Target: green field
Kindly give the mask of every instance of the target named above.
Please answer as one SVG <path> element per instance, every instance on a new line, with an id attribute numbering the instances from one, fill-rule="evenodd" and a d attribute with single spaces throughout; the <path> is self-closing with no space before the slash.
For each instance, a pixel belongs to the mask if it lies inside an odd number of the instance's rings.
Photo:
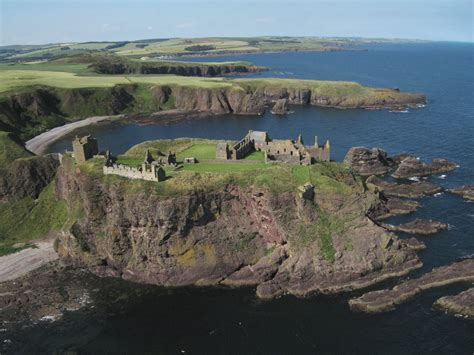
<path id="1" fill-rule="evenodd" d="M 10 46 L 10 55 L 6 57 L 11 60 L 23 60 L 43 58 L 53 58 L 61 56 L 89 53 L 115 53 L 121 56 L 131 56 L 135 57 L 152 56 L 207 54 L 216 54 L 275 51 L 314 50 L 322 51 L 336 49 L 356 41 L 332 38 L 302 37 L 257 37 L 227 38 L 212 37 L 208 38 L 181 38 L 112 42 L 63 43 L 41 46 Z"/>

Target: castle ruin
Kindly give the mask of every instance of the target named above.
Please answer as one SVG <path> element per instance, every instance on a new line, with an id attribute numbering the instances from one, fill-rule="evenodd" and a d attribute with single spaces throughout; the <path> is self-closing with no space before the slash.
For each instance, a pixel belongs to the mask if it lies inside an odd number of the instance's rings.
<path id="1" fill-rule="evenodd" d="M 283 162 L 293 164 L 310 165 L 320 161 L 330 161 L 330 144 L 328 139 L 324 145 L 319 145 L 316 136 L 314 145 L 310 146 L 304 145 L 301 134 L 296 141 L 290 140 L 271 140 L 267 132 L 263 131 L 256 131 L 250 130 L 245 137 L 231 147 L 226 143 L 219 143 L 216 148 L 216 158 L 224 160 L 235 160 L 242 159 L 254 151 L 263 151 L 265 154 L 265 162 Z"/>
<path id="2" fill-rule="evenodd" d="M 89 159 L 93 158 L 94 155 L 98 154 L 98 145 L 97 140 L 90 135 L 85 136 L 81 137 L 76 136 L 72 143 L 73 147 L 73 153 L 75 158 L 78 163 L 83 163 Z"/>
<path id="3" fill-rule="evenodd" d="M 117 175 L 128 178 L 133 179 L 139 179 L 149 181 L 153 181 L 158 182 L 166 180 L 166 174 L 160 162 L 155 160 L 154 159 L 149 151 L 147 149 L 144 161 L 140 167 L 132 167 L 125 165 L 115 163 L 115 158 L 114 160 L 108 151 L 106 157 L 105 163 L 103 167 L 103 171 L 104 175 Z"/>

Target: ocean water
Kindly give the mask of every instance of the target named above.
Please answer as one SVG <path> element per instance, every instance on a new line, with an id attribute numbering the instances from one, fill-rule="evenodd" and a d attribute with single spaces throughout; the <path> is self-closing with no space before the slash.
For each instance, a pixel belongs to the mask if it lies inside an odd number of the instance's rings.
<path id="1" fill-rule="evenodd" d="M 79 312 L 67 314 L 64 320 L 23 329 L 7 334 L 13 342 L 8 346 L 16 352 L 55 351 L 73 350 L 82 353 L 213 353 L 246 354 L 343 353 L 443 353 L 472 354 L 474 350 L 474 322 L 442 313 L 432 308 L 432 303 L 442 295 L 458 293 L 470 286 L 466 284 L 428 291 L 388 313 L 372 315 L 350 312 L 346 299 L 360 293 L 329 297 L 317 296 L 306 299 L 286 297 L 267 302 L 259 301 L 254 295 L 254 289 L 188 288 L 165 290 L 161 288 L 124 283 L 123 295 L 141 288 L 148 290 L 117 304 L 109 304 L 104 296 L 94 312 Z M 333 159 L 340 161 L 351 146 L 381 147 L 392 154 L 403 152 L 413 153 L 425 160 L 439 157 L 456 161 L 460 167 L 443 178 L 434 175 L 430 180 L 444 187 L 451 187 L 474 183 L 474 45 L 459 43 L 428 43 L 420 44 L 368 45 L 368 51 L 288 53 L 228 56 L 216 60 L 248 60 L 260 65 L 271 67 L 271 71 L 254 75 L 290 78 L 357 81 L 367 86 L 382 87 L 397 87 L 404 91 L 426 93 L 428 104 L 425 108 L 411 109 L 406 113 L 392 113 L 387 111 L 347 110 L 293 106 L 294 113 L 283 117 L 266 114 L 262 116 L 243 116 L 227 115 L 185 120 L 169 124 L 142 125 L 124 122 L 101 125 L 86 130 L 97 136 L 101 148 L 121 153 L 141 141 L 160 138 L 197 137 L 236 139 L 244 135 L 249 129 L 267 130 L 273 138 L 296 137 L 300 131 L 307 142 L 312 142 L 316 134 L 321 142 L 330 139 Z M 427 249 L 419 254 L 425 266 L 413 276 L 474 254 L 474 204 L 465 202 L 459 197 L 445 193 L 421 199 L 423 207 L 413 215 L 393 218 L 389 222 L 405 222 L 417 217 L 434 219 L 450 224 L 450 229 L 431 236 L 418 236 L 427 244 Z M 70 136 L 50 145 L 51 152 L 60 152 L 70 148 Z M 194 58 L 193 61 L 204 61 L 208 58 Z"/>

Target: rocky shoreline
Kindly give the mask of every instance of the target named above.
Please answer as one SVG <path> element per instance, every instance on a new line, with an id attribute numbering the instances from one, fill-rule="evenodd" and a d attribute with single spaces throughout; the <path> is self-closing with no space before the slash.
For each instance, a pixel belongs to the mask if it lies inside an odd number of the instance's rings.
<path id="1" fill-rule="evenodd" d="M 456 295 L 450 296 L 444 296 L 439 299 L 434 303 L 434 307 L 444 311 L 451 314 L 464 316 L 470 318 L 474 318 L 474 288 L 471 288 Z"/>
<path id="2" fill-rule="evenodd" d="M 425 235 L 437 233 L 440 231 L 448 229 L 448 225 L 447 224 L 431 220 L 423 219 L 418 219 L 418 218 L 410 222 L 398 225 L 394 225 L 382 223 L 381 226 L 393 232 L 402 232 L 412 234 L 418 234 Z"/>
<path id="3" fill-rule="evenodd" d="M 460 196 L 466 200 L 469 201 L 474 201 L 474 185 L 467 185 L 457 188 L 448 189 L 447 191 L 453 194 Z"/>
<path id="4" fill-rule="evenodd" d="M 382 290 L 369 292 L 359 297 L 349 300 L 350 309 L 369 313 L 376 313 L 389 311 L 395 309 L 397 305 L 407 301 L 423 291 L 456 283 L 467 282 L 465 283 L 474 282 L 474 258 L 462 261 L 446 266 L 436 268 L 416 279 L 411 279 L 403 282 L 391 289 Z"/>

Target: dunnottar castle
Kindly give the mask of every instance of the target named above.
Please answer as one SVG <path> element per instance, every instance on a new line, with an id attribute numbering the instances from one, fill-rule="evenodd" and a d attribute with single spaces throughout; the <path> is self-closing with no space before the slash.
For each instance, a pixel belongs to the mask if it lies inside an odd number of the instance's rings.
<path id="1" fill-rule="evenodd" d="M 296 140 L 274 140 L 270 138 L 267 132 L 250 130 L 246 136 L 231 146 L 227 143 L 217 143 L 216 148 L 216 161 L 230 163 L 244 158 L 253 152 L 258 151 L 264 153 L 265 163 L 282 163 L 302 165 L 310 165 L 322 161 L 330 161 L 330 144 L 328 140 L 324 145 L 319 145 L 316 136 L 314 145 L 306 146 L 300 134 Z M 132 179 L 160 182 L 166 180 L 165 166 L 179 168 L 175 153 L 170 152 L 166 154 L 158 153 L 156 160 L 147 149 L 142 165 L 135 167 L 121 164 L 117 164 L 116 160 L 108 150 L 105 154 L 99 154 L 97 140 L 89 135 L 80 138 L 76 137 L 72 143 L 73 147 L 73 154 L 77 162 L 81 163 L 94 157 L 105 159 L 103 170 L 104 175 L 117 175 Z M 185 157 L 184 164 L 195 164 L 199 161 L 194 157 Z"/>

